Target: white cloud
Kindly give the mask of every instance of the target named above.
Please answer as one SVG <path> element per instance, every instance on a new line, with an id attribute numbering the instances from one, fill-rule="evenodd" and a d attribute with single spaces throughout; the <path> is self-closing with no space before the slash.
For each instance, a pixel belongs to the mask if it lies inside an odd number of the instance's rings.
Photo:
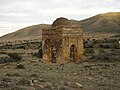
<path id="1" fill-rule="evenodd" d="M 37 24 L 42 23 L 52 23 L 54 19 L 55 19 L 58 17 L 66 17 L 70 19 L 75 19 L 79 20 L 95 15 L 100 13 L 113 12 L 119 12 L 120 10 L 120 0 L 0 0 L 0 23 L 1 27 L 4 27 L 4 29 L 2 28 L 0 28 L 0 36 L 4 34 L 8 33 L 7 30 L 11 31 L 11 32 L 18 29 L 26 26 L 29 25 Z"/>
<path id="2" fill-rule="evenodd" d="M 24 13 L 5 13 L 1 15 L 6 16 L 19 17 L 24 17 L 28 15 Z"/>

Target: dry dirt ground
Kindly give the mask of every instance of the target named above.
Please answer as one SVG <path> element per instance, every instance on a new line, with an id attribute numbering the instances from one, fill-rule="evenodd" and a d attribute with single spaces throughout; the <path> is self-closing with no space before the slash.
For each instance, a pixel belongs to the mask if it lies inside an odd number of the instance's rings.
<path id="1" fill-rule="evenodd" d="M 120 90 L 120 62 L 116 61 L 117 62 L 84 62 L 77 64 L 73 63 L 59 64 L 46 64 L 39 61 L 23 61 L 25 62 L 20 62 L 20 66 L 21 65 L 25 68 L 21 69 L 16 68 L 18 65 L 18 63 L 12 63 L 0 64 L 0 90 Z"/>

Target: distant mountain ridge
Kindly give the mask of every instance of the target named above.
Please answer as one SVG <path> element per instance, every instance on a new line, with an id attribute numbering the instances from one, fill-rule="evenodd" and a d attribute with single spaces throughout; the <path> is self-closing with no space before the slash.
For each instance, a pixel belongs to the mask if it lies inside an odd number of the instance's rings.
<path id="1" fill-rule="evenodd" d="M 97 32 L 104 33 L 120 33 L 120 12 L 110 12 L 112 13 L 101 14 L 97 15 L 81 21 L 79 21 L 79 25 L 81 25 L 81 26 L 85 31 L 93 33 Z"/>
<path id="2" fill-rule="evenodd" d="M 96 33 L 120 33 L 120 12 L 111 12 L 109 13 L 103 14 L 99 14 L 95 16 L 79 21 L 77 20 L 71 20 L 71 22 L 73 25 L 80 26 L 83 30 L 84 34 L 85 32 L 93 34 Z M 23 38 L 27 38 L 35 36 L 40 36 L 42 33 L 42 29 L 50 28 L 51 26 L 52 25 L 44 24 L 38 24 L 40 25 L 35 25 L 24 28 L 12 33 L 5 35 L 0 38 L 0 40 L 12 39 L 13 38 L 18 39 Z"/>

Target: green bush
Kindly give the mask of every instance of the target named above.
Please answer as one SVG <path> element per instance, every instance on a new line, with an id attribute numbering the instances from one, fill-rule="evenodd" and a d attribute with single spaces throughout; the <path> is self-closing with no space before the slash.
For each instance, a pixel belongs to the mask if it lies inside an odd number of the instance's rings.
<path id="1" fill-rule="evenodd" d="M 43 52 L 42 54 L 42 48 L 40 48 L 37 53 L 34 53 L 33 56 L 35 56 L 39 58 L 43 58 L 42 57 Z"/>
<path id="2" fill-rule="evenodd" d="M 20 61 L 22 58 L 22 56 L 17 53 L 8 53 L 8 56 L 15 60 Z"/>

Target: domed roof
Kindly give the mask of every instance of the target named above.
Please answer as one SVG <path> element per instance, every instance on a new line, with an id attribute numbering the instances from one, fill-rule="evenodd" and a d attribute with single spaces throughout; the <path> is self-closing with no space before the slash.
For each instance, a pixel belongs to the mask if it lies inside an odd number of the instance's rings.
<path id="1" fill-rule="evenodd" d="M 66 18 L 61 17 L 59 18 L 58 18 L 53 22 L 52 27 L 63 26 L 71 26 L 71 22 Z"/>

